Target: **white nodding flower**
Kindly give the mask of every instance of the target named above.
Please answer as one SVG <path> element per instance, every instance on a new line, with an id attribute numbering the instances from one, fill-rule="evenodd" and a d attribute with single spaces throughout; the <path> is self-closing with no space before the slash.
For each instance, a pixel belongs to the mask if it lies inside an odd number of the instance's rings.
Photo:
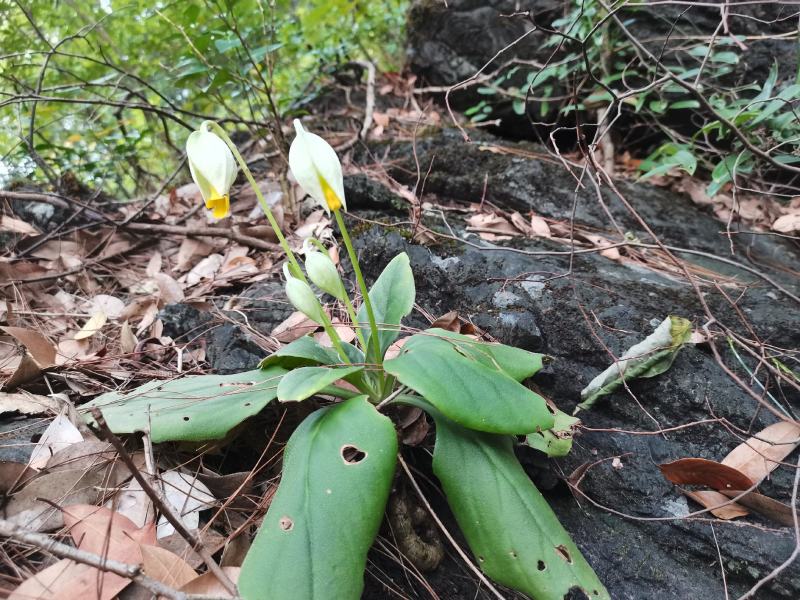
<path id="1" fill-rule="evenodd" d="M 206 208 L 210 209 L 214 218 L 221 219 L 228 216 L 230 207 L 229 190 L 236 178 L 238 169 L 234 156 L 225 142 L 220 137 L 210 130 L 205 121 L 199 129 L 191 134 L 187 139 L 186 146 L 187 157 L 192 177 L 200 189 Z"/>
<path id="2" fill-rule="evenodd" d="M 305 131 L 300 121 L 295 118 L 294 123 L 296 136 L 291 145 L 289 153 L 289 165 L 295 178 L 304 191 L 325 209 L 329 215 L 331 210 L 347 209 L 345 202 L 342 171 L 341 163 L 333 148 L 323 139 L 319 136 Z"/>
<path id="3" fill-rule="evenodd" d="M 285 291 L 291 304 L 299 311 L 315 322 L 321 325 L 325 323 L 325 316 L 322 307 L 313 291 L 309 285 L 303 281 L 294 277 L 289 271 L 288 264 L 284 264 L 283 271 L 286 281 Z"/>
<path id="4" fill-rule="evenodd" d="M 344 285 L 339 275 L 337 268 L 327 253 L 315 250 L 307 240 L 304 246 L 306 271 L 310 280 L 319 288 L 342 302 L 347 297 Z"/>

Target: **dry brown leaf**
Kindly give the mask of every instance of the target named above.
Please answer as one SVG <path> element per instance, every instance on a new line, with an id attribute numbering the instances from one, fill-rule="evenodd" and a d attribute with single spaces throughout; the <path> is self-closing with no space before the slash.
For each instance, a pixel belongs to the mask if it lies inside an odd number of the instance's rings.
<path id="1" fill-rule="evenodd" d="M 24 346 L 33 359 L 41 369 L 50 367 L 55 364 L 56 352 L 55 346 L 39 332 L 27 328 L 17 327 L 0 327 L 6 333 L 11 336 Z"/>
<path id="2" fill-rule="evenodd" d="M 15 489 L 20 488 L 25 484 L 38 475 L 38 471 L 31 468 L 26 464 L 9 461 L 0 461 L 0 495 L 8 495 Z"/>
<path id="3" fill-rule="evenodd" d="M 89 505 L 74 505 L 64 509 L 64 523 L 78 548 L 95 554 L 106 555 L 110 558 L 124 562 L 140 563 L 140 544 L 156 545 L 155 527 L 151 525 L 140 528 L 126 517 L 105 507 Z M 132 555 L 135 559 L 131 560 Z"/>
<path id="4" fill-rule="evenodd" d="M 85 308 L 86 312 L 90 314 L 94 314 L 98 312 L 103 312 L 111 320 L 117 320 L 120 316 L 125 308 L 125 303 L 119 298 L 106 294 L 98 294 L 92 298 Z"/>
<path id="5" fill-rule="evenodd" d="M 729 489 L 748 489 L 753 486 L 753 482 L 744 474 L 732 467 L 710 460 L 698 458 L 686 458 L 659 465 L 662 474 L 672 483 L 679 484 L 704 485 L 718 490 Z"/>
<path id="6" fill-rule="evenodd" d="M 64 339 L 58 342 L 57 350 L 56 363 L 59 366 L 75 360 L 79 361 L 88 357 L 88 353 L 90 349 L 90 344 L 88 339 L 74 340 L 76 339 Z"/>
<path id="7" fill-rule="evenodd" d="M 76 563 L 68 559 L 62 559 L 26 580 L 9 595 L 7 600 L 58 600 L 84 598 L 95 600 L 111 600 L 130 584 L 130 580 L 111 573 L 103 572 L 87 565 Z"/>
<path id="8" fill-rule="evenodd" d="M 478 233 L 481 238 L 488 241 L 507 240 L 521 235 L 520 231 L 502 216 L 492 213 L 480 213 L 470 216 L 467 220 L 467 231 L 473 231 Z"/>
<path id="9" fill-rule="evenodd" d="M 786 214 L 780 217 L 773 222 L 771 228 L 777 232 L 790 234 L 796 232 L 800 232 L 800 212 L 791 212 L 793 213 Z"/>
<path id="10" fill-rule="evenodd" d="M 73 339 L 77 341 L 87 339 L 99 332 L 106 323 L 108 319 L 107 315 L 101 310 L 92 315 L 75 335 Z"/>
<path id="11" fill-rule="evenodd" d="M 299 311 L 295 311 L 273 329 L 271 335 L 279 341 L 283 343 L 288 343 L 296 340 L 317 330 L 320 326 Z"/>
<path id="12" fill-rule="evenodd" d="M 201 575 L 179 589 L 188 594 L 200 594 L 214 596 L 218 596 L 222 598 L 229 598 L 233 597 L 211 572 Z M 241 569 L 240 567 L 222 567 L 223 571 L 233 583 L 237 583 Z"/>
<path id="13" fill-rule="evenodd" d="M 170 304 L 180 302 L 184 300 L 184 295 L 182 287 L 174 278 L 164 273 L 157 273 L 153 278 L 157 284 L 160 293 L 159 294 L 162 304 Z"/>
<path id="14" fill-rule="evenodd" d="M 615 261 L 619 261 L 621 258 L 618 248 L 610 247 L 612 244 L 609 240 L 602 236 L 594 234 L 583 233 L 582 236 L 583 237 L 597 248 L 608 248 L 600 251 L 600 255 Z"/>
<path id="15" fill-rule="evenodd" d="M 171 535 L 157 540 L 159 546 L 168 550 L 178 556 L 193 568 L 197 569 L 204 564 L 203 560 L 192 548 L 180 534 L 175 533 Z M 210 554 L 214 554 L 224 547 L 227 538 L 212 529 L 200 528 L 196 533 L 199 537 L 203 545 Z"/>
<path id="16" fill-rule="evenodd" d="M 44 432 L 34 448 L 29 461 L 29 466 L 38 469 L 45 467 L 50 459 L 55 453 L 72 445 L 83 441 L 83 437 L 79 431 L 66 415 L 58 414 Z"/>
<path id="17" fill-rule="evenodd" d="M 530 225 L 531 231 L 531 235 L 535 237 L 543 237 L 550 238 L 552 237 L 552 233 L 548 224 L 542 217 L 532 214 L 531 215 Z"/>
<path id="18" fill-rule="evenodd" d="M 785 458 L 800 444 L 800 426 L 789 422 L 782 421 L 769 426 L 735 448 L 720 463 L 733 468 L 742 473 L 757 484 L 764 480 L 779 464 Z M 746 489 L 751 486 L 744 486 L 736 489 Z"/>
<path id="19" fill-rule="evenodd" d="M 148 277 L 153 278 L 161 271 L 162 261 L 162 257 L 161 252 L 155 251 L 148 262 L 145 272 Z"/>
<path id="20" fill-rule="evenodd" d="M 683 490 L 684 494 L 705 508 L 711 509 L 710 511 L 713 515 L 725 520 L 730 520 L 736 518 L 745 516 L 749 514 L 748 510 L 736 503 L 724 504 L 730 502 L 730 498 L 717 491 L 705 490 L 695 491 Z"/>
<path id="21" fill-rule="evenodd" d="M 737 499 L 737 503 L 741 504 L 762 515 L 785 526 L 794 526 L 794 512 L 790 506 L 758 493 L 752 491 Z M 745 492 L 743 491 L 727 490 L 722 493 L 727 497 L 734 498 Z"/>
<path id="22" fill-rule="evenodd" d="M 168 586 L 176 589 L 196 579 L 197 575 L 196 571 L 182 559 L 167 549 L 151 545 L 141 545 L 142 565 L 143 570 L 146 575 L 163 583 Z"/>
<path id="23" fill-rule="evenodd" d="M 17 393 L 4 393 L 0 392 L 0 414 L 11 412 L 16 412 L 27 415 L 33 415 L 49 413 L 53 412 L 57 413 L 60 409 L 61 405 L 56 399 L 46 396 L 38 395 L 25 392 Z"/>
<path id="24" fill-rule="evenodd" d="M 533 236 L 533 230 L 530 222 L 525 219 L 519 212 L 515 211 L 510 216 L 511 222 L 519 231 L 528 236 Z"/>
<path id="25" fill-rule="evenodd" d="M 5 231 L 27 235 L 38 235 L 40 232 L 34 227 L 25 221 L 11 217 L 3 214 L 0 218 L 0 231 Z"/>
<path id="26" fill-rule="evenodd" d="M 120 348 L 123 353 L 128 354 L 133 353 L 138 344 L 138 340 L 131 327 L 127 319 L 123 324 L 120 331 Z"/>
<path id="27" fill-rule="evenodd" d="M 213 280 L 215 275 L 220 269 L 223 262 L 223 256 L 220 254 L 211 254 L 200 261 L 182 278 L 189 287 L 196 285 L 204 280 Z"/>

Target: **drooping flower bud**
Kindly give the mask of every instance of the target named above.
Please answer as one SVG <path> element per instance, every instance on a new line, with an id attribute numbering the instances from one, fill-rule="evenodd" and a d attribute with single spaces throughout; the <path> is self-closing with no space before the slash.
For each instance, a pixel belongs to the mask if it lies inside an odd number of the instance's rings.
<path id="1" fill-rule="evenodd" d="M 231 151 L 222 139 L 209 129 L 208 123 L 204 122 L 198 130 L 189 135 L 186 144 L 187 158 L 193 180 L 199 187 L 206 206 L 215 218 L 220 219 L 228 216 L 230 207 L 229 190 L 236 178 L 238 170 L 235 159 Z"/>
<path id="2" fill-rule="evenodd" d="M 291 304 L 299 311 L 318 324 L 324 324 L 325 320 L 325 316 L 321 305 L 310 286 L 306 283 L 294 277 L 290 272 L 287 264 L 284 263 L 283 272 L 286 279 L 285 292 Z"/>
<path id="3" fill-rule="evenodd" d="M 305 255 L 305 263 L 306 271 L 310 280 L 320 289 L 341 301 L 347 297 L 345 288 L 335 265 L 327 253 L 315 250 L 307 239 L 304 245 Z"/>
<path id="4" fill-rule="evenodd" d="M 319 136 L 305 131 L 300 121 L 295 118 L 294 123 L 297 135 L 291 145 L 289 153 L 289 165 L 295 178 L 304 191 L 326 210 L 329 215 L 331 210 L 347 209 L 345 203 L 342 170 L 341 164 L 333 148 L 323 139 Z"/>

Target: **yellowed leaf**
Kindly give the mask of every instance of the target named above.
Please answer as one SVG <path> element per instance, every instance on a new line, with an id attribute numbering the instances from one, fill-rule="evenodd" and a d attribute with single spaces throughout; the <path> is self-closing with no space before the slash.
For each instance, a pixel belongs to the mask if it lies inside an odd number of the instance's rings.
<path id="1" fill-rule="evenodd" d="M 80 340 L 87 339 L 95 334 L 102 329 L 102 328 L 106 323 L 108 318 L 105 312 L 101 310 L 93 314 L 90 318 L 75 335 L 73 339 L 76 340 Z"/>

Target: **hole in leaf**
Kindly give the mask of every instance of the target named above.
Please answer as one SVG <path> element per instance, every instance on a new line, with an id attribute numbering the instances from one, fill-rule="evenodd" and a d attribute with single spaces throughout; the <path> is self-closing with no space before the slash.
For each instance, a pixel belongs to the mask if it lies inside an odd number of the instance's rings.
<path id="1" fill-rule="evenodd" d="M 569 552 L 564 545 L 559 545 L 554 548 L 560 556 L 570 564 L 572 564 L 572 560 Z"/>
<path id="2" fill-rule="evenodd" d="M 517 554 L 514 550 L 510 551 L 510 556 L 515 559 L 519 556 Z"/>
<path id="3" fill-rule="evenodd" d="M 540 560 L 539 560 L 537 564 L 537 568 L 539 571 L 543 571 L 546 569 L 546 565 L 544 561 Z"/>
<path id="4" fill-rule="evenodd" d="M 479 563 L 480 562 L 482 563 L 485 562 L 485 558 L 482 556 L 478 556 Z"/>
<path id="5" fill-rule="evenodd" d="M 184 416 L 183 419 L 183 421 L 189 421 L 190 419 L 190 417 L 188 416 Z"/>
<path id="6" fill-rule="evenodd" d="M 358 464 L 366 458 L 367 454 L 355 446 L 351 445 L 344 445 L 341 450 L 341 456 L 345 463 L 349 465 Z"/>
<path id="7" fill-rule="evenodd" d="M 249 402 L 247 402 L 243 405 L 246 407 L 252 406 L 251 405 L 251 403 Z"/>
<path id="8" fill-rule="evenodd" d="M 280 528 L 284 531 L 291 531 L 294 525 L 293 520 L 286 515 L 279 520 L 279 524 Z"/>

